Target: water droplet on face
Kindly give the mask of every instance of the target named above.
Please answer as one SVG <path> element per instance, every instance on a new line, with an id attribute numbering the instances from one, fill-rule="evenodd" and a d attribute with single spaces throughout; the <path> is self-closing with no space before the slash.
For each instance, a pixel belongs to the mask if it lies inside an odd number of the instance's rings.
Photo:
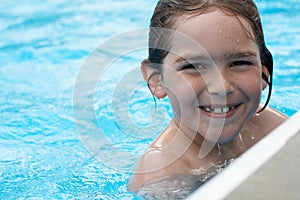
<path id="1" fill-rule="evenodd" d="M 219 30 L 219 34 L 222 34 L 224 32 L 221 30 Z"/>
<path id="2" fill-rule="evenodd" d="M 217 144 L 217 145 L 219 152 L 219 156 L 221 156 L 221 151 L 222 145 L 221 144 Z"/>
<path id="3" fill-rule="evenodd" d="M 229 38 L 230 38 L 230 35 L 228 33 L 226 37 Z"/>
<path id="4" fill-rule="evenodd" d="M 255 135 L 254 132 L 251 136 L 251 139 L 254 140 L 255 139 Z"/>
<path id="5" fill-rule="evenodd" d="M 237 41 L 238 44 L 240 41 L 239 37 L 236 41 Z"/>

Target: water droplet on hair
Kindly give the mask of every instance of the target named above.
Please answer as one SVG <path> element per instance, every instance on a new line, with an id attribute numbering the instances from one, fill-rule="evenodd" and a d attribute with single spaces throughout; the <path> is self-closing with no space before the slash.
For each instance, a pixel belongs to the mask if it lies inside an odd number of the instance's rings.
<path id="1" fill-rule="evenodd" d="M 251 134 L 251 139 L 254 140 L 255 138 L 255 134 L 253 134 L 255 133 Z"/>

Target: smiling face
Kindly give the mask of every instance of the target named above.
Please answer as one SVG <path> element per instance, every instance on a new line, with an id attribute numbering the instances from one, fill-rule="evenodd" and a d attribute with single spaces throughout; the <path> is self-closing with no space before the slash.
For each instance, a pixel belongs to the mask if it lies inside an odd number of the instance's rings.
<path id="1" fill-rule="evenodd" d="M 176 36 L 171 40 L 172 48 L 170 53 L 166 57 L 163 64 L 162 79 L 164 89 L 170 100 L 174 113 L 174 119 L 177 125 L 182 124 L 190 130 L 195 131 L 204 138 L 212 142 L 224 143 L 233 139 L 239 132 L 247 120 L 254 114 L 258 107 L 262 88 L 261 73 L 262 68 L 259 54 L 259 50 L 255 42 L 250 25 L 245 19 L 224 12 L 218 9 L 215 9 L 203 14 L 196 16 L 189 16 L 181 17 L 177 20 L 176 27 L 177 31 L 189 37 L 193 40 L 193 45 L 181 38 Z"/>

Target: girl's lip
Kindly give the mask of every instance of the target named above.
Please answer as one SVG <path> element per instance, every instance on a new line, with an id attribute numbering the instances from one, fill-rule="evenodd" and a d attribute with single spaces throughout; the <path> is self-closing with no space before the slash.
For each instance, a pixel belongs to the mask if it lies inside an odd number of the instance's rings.
<path id="1" fill-rule="evenodd" d="M 232 116 L 237 110 L 240 107 L 241 103 L 237 104 L 223 105 L 215 105 L 199 106 L 199 107 L 204 114 L 210 117 L 215 118 L 228 118 Z"/>

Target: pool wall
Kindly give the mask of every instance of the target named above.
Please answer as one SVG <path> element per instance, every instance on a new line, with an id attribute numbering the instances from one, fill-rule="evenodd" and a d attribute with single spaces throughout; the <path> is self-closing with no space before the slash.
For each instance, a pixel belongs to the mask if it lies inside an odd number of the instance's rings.
<path id="1" fill-rule="evenodd" d="M 297 188 L 300 184 L 300 179 L 298 178 L 300 171 L 299 167 L 300 163 L 299 157 L 300 153 L 297 148 L 300 144 L 300 110 L 298 112 L 246 152 L 221 173 L 212 179 L 196 191 L 188 198 L 189 200 L 206 199 L 214 200 L 215 199 L 254 199 L 295 199 L 299 197 Z"/>

